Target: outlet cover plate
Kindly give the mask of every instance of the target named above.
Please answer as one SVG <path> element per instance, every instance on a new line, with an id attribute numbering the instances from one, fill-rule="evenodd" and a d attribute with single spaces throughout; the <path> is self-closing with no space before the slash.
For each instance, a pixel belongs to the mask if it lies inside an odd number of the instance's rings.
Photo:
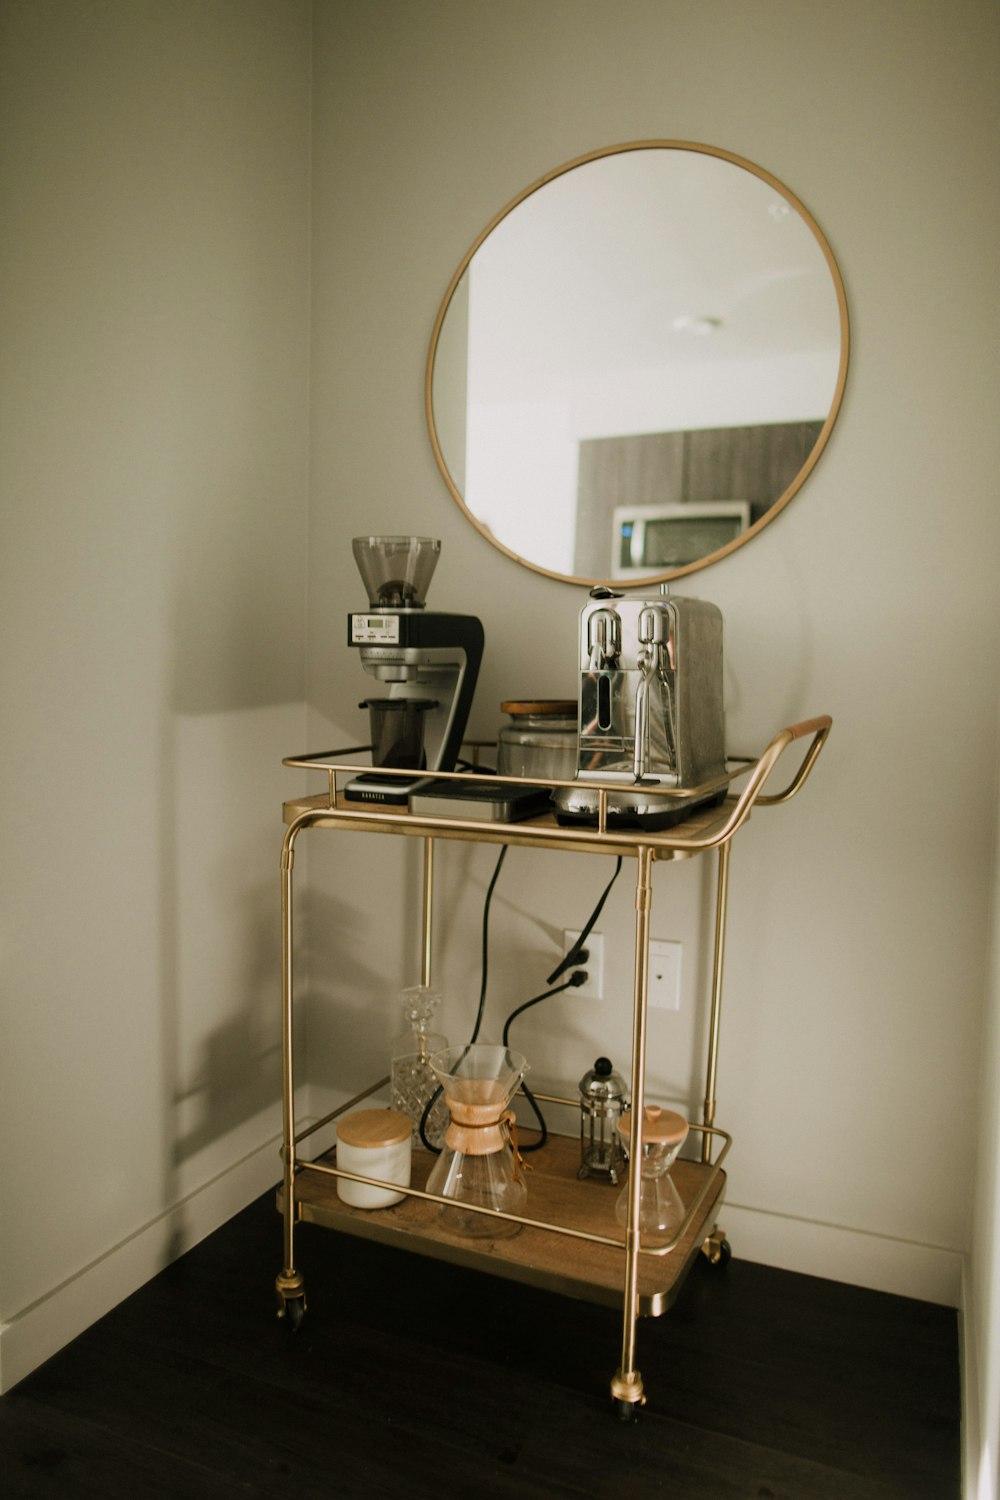
<path id="1" fill-rule="evenodd" d="M 660 940 L 650 940 L 649 947 L 648 989 L 648 1004 L 650 1008 L 676 1011 L 680 1010 L 681 966 L 682 944 L 676 941 Z"/>

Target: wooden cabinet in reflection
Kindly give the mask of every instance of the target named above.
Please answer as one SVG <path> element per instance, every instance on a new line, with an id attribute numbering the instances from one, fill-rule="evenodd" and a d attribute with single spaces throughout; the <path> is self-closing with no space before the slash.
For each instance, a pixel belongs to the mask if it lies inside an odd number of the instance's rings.
<path id="1" fill-rule="evenodd" d="M 738 499 L 751 502 L 751 522 L 757 521 L 797 478 L 822 431 L 823 421 L 813 421 L 679 431 L 584 440 L 580 442 L 577 519 L 574 572 L 583 577 L 608 577 L 611 565 L 612 515 L 616 506 L 670 504 Z"/>

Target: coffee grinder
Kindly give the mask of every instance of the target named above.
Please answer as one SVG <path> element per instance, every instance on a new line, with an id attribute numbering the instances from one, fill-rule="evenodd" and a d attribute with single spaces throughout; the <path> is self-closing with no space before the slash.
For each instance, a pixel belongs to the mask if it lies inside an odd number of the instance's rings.
<path id="1" fill-rule="evenodd" d="M 387 691 L 360 704 L 370 712 L 373 765 L 424 771 L 450 771 L 455 769 L 467 724 L 482 657 L 485 634 L 477 617 L 426 611 L 427 590 L 440 553 L 441 541 L 427 537 L 375 535 L 353 538 L 352 550 L 368 595 L 369 611 L 348 616 L 348 644 L 359 649 L 362 666 Z M 344 787 L 345 799 L 406 805 L 411 789 L 424 778 L 380 777 L 376 771 L 358 776 Z"/>
<path id="2" fill-rule="evenodd" d="M 725 794 L 725 768 L 723 688 L 722 615 L 716 606 L 704 600 L 667 596 L 631 598 L 604 586 L 594 587 L 580 617 L 577 773 L 573 788 L 558 788 L 554 795 L 559 823 L 592 825 L 598 823 L 600 795 L 594 782 L 610 783 L 615 789 L 607 793 L 607 826 L 660 830 L 688 816 L 698 806 L 720 802 Z M 671 796 L 657 795 L 659 789 L 670 789 Z"/>

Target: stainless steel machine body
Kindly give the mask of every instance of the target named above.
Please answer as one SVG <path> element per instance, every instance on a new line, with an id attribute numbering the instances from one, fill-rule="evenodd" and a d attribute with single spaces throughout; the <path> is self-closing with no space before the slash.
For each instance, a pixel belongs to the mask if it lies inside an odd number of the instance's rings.
<path id="1" fill-rule="evenodd" d="M 608 794 L 608 823 L 651 829 L 667 827 L 688 815 L 695 807 L 723 797 L 724 787 L 704 789 L 726 772 L 723 691 L 723 632 L 721 611 L 708 601 L 663 595 L 633 598 L 600 586 L 594 589 L 580 617 L 578 762 L 575 786 L 555 792 L 558 822 L 565 824 L 597 822 L 599 797 L 591 782 L 620 783 L 621 789 Z M 676 796 L 649 795 L 658 788 L 669 788 Z"/>

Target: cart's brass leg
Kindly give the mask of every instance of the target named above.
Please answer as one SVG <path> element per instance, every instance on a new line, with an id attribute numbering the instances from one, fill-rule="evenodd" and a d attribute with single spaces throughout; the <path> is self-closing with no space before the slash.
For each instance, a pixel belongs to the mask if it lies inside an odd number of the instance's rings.
<path id="1" fill-rule="evenodd" d="M 709 1127 L 715 1124 L 716 1090 L 719 1044 L 728 893 L 730 845 L 727 841 L 719 847 L 710 1023 L 705 1095 L 702 1124 Z M 711 1157 L 711 1138 L 706 1132 L 702 1138 L 702 1163 L 709 1164 Z"/>
<path id="2" fill-rule="evenodd" d="M 652 850 L 646 845 L 637 848 L 635 950 L 634 967 L 631 1129 L 625 1257 L 626 1261 L 624 1294 L 621 1363 L 611 1385 L 611 1393 L 616 1402 L 634 1410 L 644 1401 L 641 1375 L 635 1367 L 638 1278 L 641 1143 L 644 1100 L 649 923 L 651 892 Z"/>
<path id="3" fill-rule="evenodd" d="M 275 1283 L 279 1306 L 278 1317 L 289 1315 L 289 1321 L 297 1326 L 305 1307 L 304 1290 L 301 1277 L 294 1267 L 295 1181 L 295 1128 L 293 1054 L 293 888 L 294 839 L 301 824 L 295 823 L 286 833 L 282 848 L 281 864 L 282 950 L 282 1060 L 283 1142 L 281 1154 L 283 1167 L 283 1268 Z"/>
<path id="4" fill-rule="evenodd" d="M 434 841 L 432 837 L 426 837 L 423 842 L 424 848 L 422 916 L 421 983 L 424 987 L 430 987 L 432 982 L 432 936 L 433 914 L 434 860 Z"/>

